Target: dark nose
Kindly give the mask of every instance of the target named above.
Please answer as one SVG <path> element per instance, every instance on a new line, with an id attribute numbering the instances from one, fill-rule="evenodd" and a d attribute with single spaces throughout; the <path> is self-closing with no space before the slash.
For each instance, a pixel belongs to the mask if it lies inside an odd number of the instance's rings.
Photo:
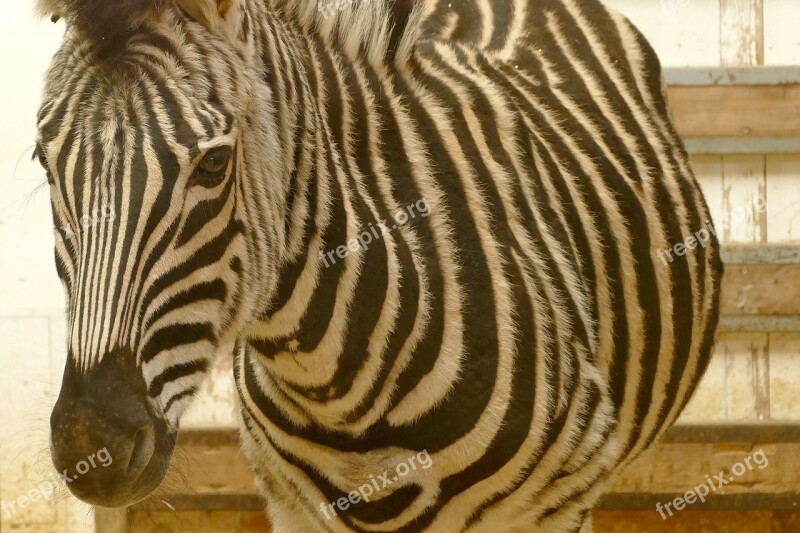
<path id="1" fill-rule="evenodd" d="M 51 416 L 52 446 L 52 457 L 56 468 L 73 494 L 87 503 L 115 507 L 129 504 L 154 481 L 143 477 L 156 454 L 157 430 L 147 399 L 146 383 L 141 373 L 136 367 L 133 355 L 125 351 L 105 355 L 99 364 L 82 374 L 68 362 L 60 394 Z"/>

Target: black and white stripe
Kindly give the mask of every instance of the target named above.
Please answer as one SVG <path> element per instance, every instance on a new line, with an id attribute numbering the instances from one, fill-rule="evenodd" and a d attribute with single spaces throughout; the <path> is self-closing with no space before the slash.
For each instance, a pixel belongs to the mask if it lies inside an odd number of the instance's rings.
<path id="1" fill-rule="evenodd" d="M 216 353 L 234 349 L 244 448 L 259 477 L 276 531 L 565 531 L 578 529 L 609 480 L 674 422 L 704 371 L 714 342 L 722 267 L 716 240 L 665 263 L 656 254 L 706 226 L 710 216 L 666 107 L 658 59 L 635 27 L 594 0 L 423 0 L 408 18 L 408 2 L 355 2 L 332 14 L 309 0 L 237 0 L 218 21 L 208 14 L 207 0 L 170 4 L 136 30 L 112 61 L 100 63 L 86 33 L 72 32 L 54 63 L 40 117 L 40 149 L 52 173 L 54 214 L 59 224 L 73 223 L 95 206 L 111 202 L 120 214 L 113 224 L 89 228 L 55 254 L 70 303 L 70 355 L 75 367 L 86 370 L 122 346 L 137 353 L 154 402 L 174 425 Z M 328 520 L 319 508 L 425 449 L 434 463 Z M 194 181 L 197 162 L 219 145 L 234 153 L 223 180 L 208 187 Z M 389 231 L 329 265 L 320 257 L 388 221 Z M 391 228 L 395 213 L 424 201 L 431 212 Z"/>

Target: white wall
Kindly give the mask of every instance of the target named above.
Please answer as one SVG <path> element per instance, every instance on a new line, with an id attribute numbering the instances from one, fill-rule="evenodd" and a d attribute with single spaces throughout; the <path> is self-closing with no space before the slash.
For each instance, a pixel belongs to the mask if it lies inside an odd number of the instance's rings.
<path id="1" fill-rule="evenodd" d="M 88 531 L 94 526 L 86 507 L 71 500 L 53 497 L 28 504 L 18 498 L 28 495 L 37 498 L 36 489 L 52 470 L 47 449 L 50 406 L 60 380 L 63 348 L 62 290 L 56 276 L 52 258 L 53 235 L 47 188 L 36 188 L 44 182 L 44 173 L 31 158 L 36 131 L 35 120 L 45 69 L 61 38 L 63 26 L 35 20 L 32 14 L 32 2 L 13 1 L 0 3 L 0 72 L 4 72 L 4 82 L 0 87 L 0 198 L 0 405 L 4 411 L 0 415 L 0 498 L 7 506 L 0 510 L 0 529 L 6 531 L 13 527 L 25 531 Z"/>
<path id="2" fill-rule="evenodd" d="M 645 35 L 658 52 L 663 65 L 668 66 L 714 66 L 720 63 L 719 0 L 605 0 L 606 4 L 626 15 Z"/>
<path id="3" fill-rule="evenodd" d="M 21 307 L 37 308 L 61 305 L 61 289 L 53 275 L 54 271 L 52 256 L 53 236 L 47 188 L 42 188 L 34 193 L 35 188 L 44 182 L 44 174 L 38 164 L 30 160 L 36 132 L 35 120 L 45 70 L 59 42 L 63 30 L 61 25 L 33 20 L 30 2 L 4 2 L 0 8 L 0 38 L 4 52 L 0 58 L 0 68 L 6 81 L 0 86 L 0 115 L 3 119 L 0 129 L 0 174 L 3 178 L 0 182 L 0 267 L 2 271 L 0 278 L 0 305 L 17 309 Z"/>
<path id="4" fill-rule="evenodd" d="M 659 54 L 663 65 L 669 67 L 704 66 L 718 66 L 722 55 L 721 42 L 720 0 L 604 0 L 606 4 L 623 13 L 642 30 Z M 800 0 L 763 0 L 764 12 L 764 65 L 800 65 L 800 32 L 797 25 L 800 20 Z"/>
<path id="5" fill-rule="evenodd" d="M 800 65 L 800 0 L 764 0 L 765 59 L 766 65 Z"/>

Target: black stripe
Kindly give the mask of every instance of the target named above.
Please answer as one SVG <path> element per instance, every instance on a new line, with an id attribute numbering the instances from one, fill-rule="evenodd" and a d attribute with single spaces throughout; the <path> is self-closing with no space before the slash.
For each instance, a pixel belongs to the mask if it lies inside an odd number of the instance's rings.
<path id="1" fill-rule="evenodd" d="M 142 363 L 146 363 L 150 361 L 161 352 L 180 346 L 191 344 L 205 340 L 214 345 L 216 344 L 216 338 L 213 332 L 214 328 L 213 324 L 207 323 L 201 323 L 199 324 L 176 324 L 165 327 L 155 332 L 142 347 L 140 351 L 140 359 Z"/>
<path id="2" fill-rule="evenodd" d="M 149 386 L 148 395 L 152 398 L 158 397 L 162 392 L 165 385 L 182 377 L 197 373 L 204 373 L 208 370 L 209 364 L 207 360 L 203 359 L 175 365 L 166 369 L 152 380 Z"/>

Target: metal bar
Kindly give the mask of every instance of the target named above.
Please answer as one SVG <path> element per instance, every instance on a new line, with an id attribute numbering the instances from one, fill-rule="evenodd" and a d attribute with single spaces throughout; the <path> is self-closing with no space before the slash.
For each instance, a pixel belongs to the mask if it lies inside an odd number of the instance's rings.
<path id="1" fill-rule="evenodd" d="M 710 443 L 800 443 L 800 422 L 752 422 L 750 423 L 718 423 L 683 424 L 679 423 L 670 428 L 659 442 L 663 444 Z"/>
<path id="2" fill-rule="evenodd" d="M 793 493 L 752 493 L 718 494 L 714 493 L 706 496 L 701 511 L 733 511 L 752 510 L 775 511 L 793 511 L 797 512 L 800 507 L 800 495 Z M 662 505 L 684 495 L 684 493 L 654 493 L 650 494 L 636 493 L 610 493 L 603 496 L 595 509 L 603 511 L 634 511 L 638 510 L 656 512 L 656 506 L 659 502 Z"/>
<path id="3" fill-rule="evenodd" d="M 770 333 L 774 332 L 793 333 L 800 333 L 800 316 L 724 316 L 720 318 L 719 331 L 726 333 Z"/>
<path id="4" fill-rule="evenodd" d="M 736 246 L 724 246 L 721 254 L 724 262 L 729 265 L 785 265 L 800 264 L 800 245 L 740 245 Z"/>
<path id="5" fill-rule="evenodd" d="M 800 84 L 800 67 L 794 66 L 782 66 L 778 67 L 753 67 L 731 68 L 718 67 L 710 68 L 664 68 L 664 75 L 668 85 L 679 86 L 737 85 L 775 85 Z"/>
<path id="6" fill-rule="evenodd" d="M 800 137 L 710 137 L 704 138 L 691 137 L 683 139 L 688 153 L 693 154 L 777 154 L 800 153 Z"/>

